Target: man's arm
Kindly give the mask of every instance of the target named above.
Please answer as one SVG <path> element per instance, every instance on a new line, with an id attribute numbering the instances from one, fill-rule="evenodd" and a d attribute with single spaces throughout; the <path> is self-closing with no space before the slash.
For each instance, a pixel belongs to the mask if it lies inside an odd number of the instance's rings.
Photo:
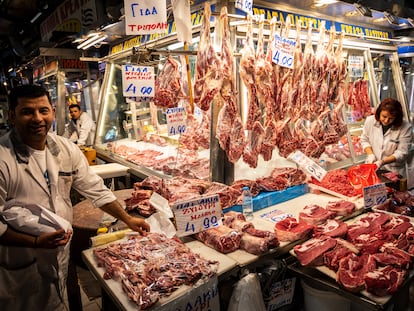
<path id="1" fill-rule="evenodd" d="M 150 231 L 150 227 L 148 223 L 146 223 L 144 219 L 132 216 L 128 214 L 117 200 L 115 200 L 100 207 L 103 211 L 122 221 L 127 224 L 129 228 L 142 234 Z"/>
<path id="2" fill-rule="evenodd" d="M 38 236 L 35 236 L 20 232 L 15 230 L 9 226 L 8 226 L 7 230 L 0 237 L 0 245 L 23 247 L 40 248 L 47 248 L 51 249 L 59 246 L 64 245 L 68 242 L 72 233 L 71 231 L 67 232 L 67 233 L 62 229 L 49 233 L 45 233 Z"/>

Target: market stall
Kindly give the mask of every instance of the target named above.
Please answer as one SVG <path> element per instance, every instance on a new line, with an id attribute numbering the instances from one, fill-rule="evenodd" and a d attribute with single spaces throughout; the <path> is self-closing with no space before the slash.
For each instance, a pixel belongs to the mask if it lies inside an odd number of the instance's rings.
<path id="1" fill-rule="evenodd" d="M 403 104 L 405 119 L 408 114 L 396 45 L 397 39 L 392 38 L 393 27 L 385 23 L 372 25 L 364 17 L 352 20 L 345 17 L 335 18 L 329 11 L 317 12 L 296 1 L 282 6 L 260 0 L 252 9 L 253 16 L 213 3 L 195 4 L 192 8 L 192 34 L 195 44 L 191 47 L 178 41 L 171 20 L 164 35 L 137 36 L 112 47 L 107 63 L 100 99 L 101 103 L 95 147 L 101 159 L 130 167 L 130 172 L 143 180 L 135 184 L 126 208 L 146 217 L 155 213 L 154 207 L 148 202 L 154 193 L 159 194 L 173 211 L 196 206 L 206 213 L 197 215 L 194 208 L 188 212 L 193 216 L 183 231 L 193 231 L 181 239 L 189 249 L 207 259 L 218 259 L 218 283 L 229 275 L 249 269 L 270 258 L 275 259 L 287 256 L 292 249 L 317 235 L 324 235 L 335 227 L 341 228 L 340 236 L 346 235 L 347 223 L 366 211 L 362 193 L 349 183 L 345 169 L 365 160 L 359 140 L 365 120 L 384 97 L 395 97 Z M 108 271 L 100 267 L 95 254 L 100 251 L 98 246 L 83 252 L 85 261 L 116 305 L 127 310 L 132 306 L 119 283 L 101 276 Z M 410 269 L 403 286 L 387 298 L 366 297 L 362 295 L 344 294 L 371 308 L 387 307 L 395 302 L 413 275 Z M 128 95 L 128 91 L 137 90 L 132 83 L 124 83 L 133 76 L 150 77 L 155 76 L 153 96 Z M 256 207 L 253 219 L 250 223 L 240 215 L 241 191 L 247 185 L 255 197 Z M 304 280 L 308 278 L 324 286 L 324 278 L 313 278 L 314 267 L 300 268 L 296 261 L 290 269 Z M 219 200 L 220 215 L 204 211 L 201 202 L 205 199 L 209 208 Z M 179 297 L 187 288 L 166 300 L 160 300 L 159 307 L 164 307 Z M 206 221 L 204 230 L 194 230 L 198 217 Z M 354 5 L 341 3 L 341 12 L 355 9 Z M 330 188 L 339 179 L 348 181 L 346 185 L 339 182 Z M 343 291 L 337 286 L 331 285 L 337 292 Z M 333 178 L 323 183 L 324 176 Z M 139 90 L 149 91 L 147 85 Z"/>

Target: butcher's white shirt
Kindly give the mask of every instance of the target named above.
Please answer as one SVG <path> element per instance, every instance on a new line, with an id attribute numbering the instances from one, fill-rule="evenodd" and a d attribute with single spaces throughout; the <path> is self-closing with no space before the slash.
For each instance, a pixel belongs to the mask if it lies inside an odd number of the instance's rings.
<path id="1" fill-rule="evenodd" d="M 5 203 L 15 200 L 22 204 L 36 203 L 48 209 L 72 223 L 73 213 L 70 197 L 71 186 L 86 198 L 90 199 L 95 206 L 99 207 L 116 199 L 113 193 L 104 186 L 102 178 L 91 171 L 86 158 L 78 147 L 65 138 L 52 133 L 48 133 L 46 152 L 46 162 L 50 186 L 49 188 L 40 167 L 28 151 L 27 146 L 22 143 L 13 130 L 0 138 L 0 216 L 3 212 Z M 11 247 L 0 245 L 0 303 L 2 310 L 27 310 L 31 309 L 54 310 L 59 309 L 61 301 L 55 289 L 55 281 L 59 282 L 61 291 L 64 292 L 67 274 L 67 265 L 69 257 L 69 242 L 66 246 L 52 250 L 21 247 Z M 4 234 L 8 225 L 0 220 L 0 235 Z M 11 305 L 4 304 L 14 301 Z"/>
<path id="2" fill-rule="evenodd" d="M 87 112 L 82 112 L 79 118 L 75 123 L 72 119 L 68 124 L 63 135 L 64 137 L 69 138 L 73 141 L 77 140 L 76 141 L 77 145 L 83 146 L 83 145 L 87 146 L 91 146 L 94 142 L 96 126 L 95 123 Z"/>
<path id="3" fill-rule="evenodd" d="M 403 176 L 406 176 L 405 169 L 405 165 L 410 145 L 412 141 L 412 127 L 408 122 L 404 121 L 400 128 L 396 128 L 393 126 L 387 130 L 383 135 L 381 123 L 375 119 L 373 115 L 366 118 L 363 129 L 363 132 L 361 136 L 361 143 L 363 150 L 367 147 L 371 147 L 376 158 L 379 160 L 391 155 L 395 155 L 396 161 L 385 165 L 381 168 L 391 171 L 397 172 Z"/>

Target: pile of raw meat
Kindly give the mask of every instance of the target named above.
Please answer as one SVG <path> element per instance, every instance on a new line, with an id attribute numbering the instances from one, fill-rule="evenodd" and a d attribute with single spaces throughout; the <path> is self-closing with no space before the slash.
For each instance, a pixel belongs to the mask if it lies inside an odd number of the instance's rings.
<path id="1" fill-rule="evenodd" d="M 144 150 L 120 144 L 117 144 L 112 147 L 111 151 L 133 163 L 160 171 L 167 175 L 176 176 L 180 176 L 188 178 L 192 178 L 207 179 L 209 175 L 209 167 L 210 163 L 208 158 L 200 158 L 196 150 L 185 148 L 180 148 L 176 156 L 166 154 L 162 151 L 147 148 Z"/>
<path id="2" fill-rule="evenodd" d="M 310 235 L 317 236 L 324 235 L 332 237 L 344 237 L 347 231 L 347 225 L 339 219 L 342 217 L 351 215 L 354 211 L 356 207 L 354 203 L 346 200 L 339 200 L 330 202 L 325 207 L 315 204 L 306 205 L 299 214 L 299 221 L 293 217 L 288 217 L 276 223 L 274 229 L 276 235 L 279 240 L 283 242 L 293 242 L 312 236 Z"/>
<path id="3" fill-rule="evenodd" d="M 381 210 L 402 215 L 412 217 L 414 217 L 414 197 L 411 193 L 407 191 L 403 192 L 395 190 L 389 194 L 389 198 L 383 203 L 375 206 L 374 208 L 377 210 Z"/>
<path id="4" fill-rule="evenodd" d="M 112 243 L 105 247 L 95 249 L 93 253 L 97 261 L 99 266 L 105 268 L 104 279 L 114 279 L 120 281 L 123 289 L 130 299 L 138 305 L 140 310 L 147 309 L 153 305 L 161 298 L 169 295 L 182 285 L 192 285 L 202 278 L 211 277 L 216 273 L 218 266 L 218 261 L 207 260 L 192 252 L 187 246 L 177 239 L 170 239 L 163 235 L 155 233 L 150 233 L 145 236 L 137 235 L 130 236 L 128 240 Z"/>
<path id="5" fill-rule="evenodd" d="M 314 184 L 343 195 L 349 197 L 353 197 L 361 195 L 351 184 L 346 171 L 342 169 L 337 169 L 333 170 L 327 172 L 327 173 L 322 180 L 323 181 L 319 181 L 312 177 L 310 182 Z"/>
<path id="6" fill-rule="evenodd" d="M 135 182 L 131 197 L 124 201 L 126 202 L 127 211 L 136 210 L 145 218 L 155 212 L 155 208 L 150 204 L 149 199 L 154 191 L 168 200 L 170 204 L 180 201 L 195 199 L 203 195 L 209 195 L 218 194 L 222 210 L 241 203 L 242 187 L 248 186 L 253 197 L 256 196 L 261 192 L 266 191 L 277 191 L 284 190 L 290 187 L 304 183 L 306 179 L 306 175 L 302 170 L 289 167 L 279 167 L 273 169 L 269 176 L 264 177 L 253 180 L 235 180 L 231 186 L 220 183 L 207 181 L 200 179 L 193 179 L 181 177 L 176 177 L 169 179 L 164 179 L 154 176 L 150 176 L 140 182 Z"/>
<path id="7" fill-rule="evenodd" d="M 341 237 L 328 235 L 323 233 L 313 237 L 302 244 L 294 247 L 294 252 L 301 264 L 307 266 L 325 266 L 336 273 L 336 279 L 342 288 L 355 293 L 365 290 L 369 293 L 378 296 L 384 296 L 395 293 L 404 281 L 413 263 L 414 253 L 414 227 L 407 217 L 401 216 L 393 216 L 389 214 L 377 212 L 369 212 L 351 224 L 347 226 Z"/>
<path id="8" fill-rule="evenodd" d="M 224 214 L 223 225 L 200 232 L 194 236 L 208 246 L 222 253 L 228 253 L 240 249 L 244 250 L 249 253 L 256 255 L 261 255 L 268 251 L 268 250 L 279 246 L 279 242 L 274 233 L 269 231 L 256 229 L 252 223 L 247 221 L 243 214 L 237 212 L 231 211 Z"/>

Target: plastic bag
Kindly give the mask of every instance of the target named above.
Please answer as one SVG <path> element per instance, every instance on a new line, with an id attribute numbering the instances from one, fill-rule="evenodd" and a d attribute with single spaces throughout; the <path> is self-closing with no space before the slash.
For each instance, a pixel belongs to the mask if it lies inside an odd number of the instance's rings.
<path id="1" fill-rule="evenodd" d="M 361 164 L 352 167 L 348 170 L 347 174 L 351 185 L 357 190 L 361 193 L 364 187 L 370 186 L 376 184 L 381 183 L 381 181 L 377 174 L 376 175 L 377 165 L 375 164 Z"/>
<path id="2" fill-rule="evenodd" d="M 228 311 L 241 311 L 248 310 L 265 311 L 266 309 L 264 303 L 261 289 L 259 281 L 255 273 L 249 273 L 240 280 L 237 284 L 234 290 L 229 303 Z"/>

